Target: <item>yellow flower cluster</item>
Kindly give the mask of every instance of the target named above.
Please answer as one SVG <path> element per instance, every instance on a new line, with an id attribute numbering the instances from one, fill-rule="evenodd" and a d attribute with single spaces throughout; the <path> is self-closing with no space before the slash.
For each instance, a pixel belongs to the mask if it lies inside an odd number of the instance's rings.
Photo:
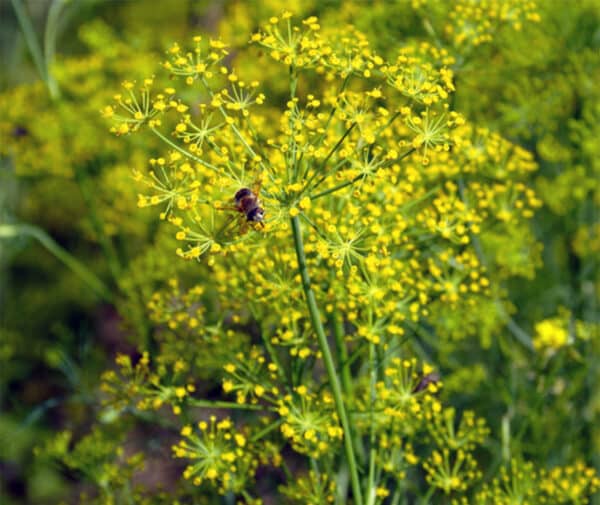
<path id="1" fill-rule="evenodd" d="M 186 468 L 183 474 L 186 479 L 190 479 L 194 485 L 199 486 L 205 482 L 216 489 L 219 493 L 224 495 L 229 492 L 239 492 L 247 486 L 247 480 L 252 478 L 254 472 L 258 465 L 258 461 L 253 453 L 247 450 L 247 436 L 241 431 L 235 431 L 233 422 L 228 418 L 217 421 L 216 416 L 211 416 L 209 422 L 201 421 L 194 427 L 187 425 L 182 428 L 181 435 L 185 438 L 172 448 L 175 457 L 190 460 L 190 464 Z"/>
<path id="2" fill-rule="evenodd" d="M 477 463 L 473 455 L 460 449 L 452 453 L 447 447 L 440 451 L 435 450 L 427 460 L 423 462 L 423 467 L 426 473 L 426 480 L 432 486 L 440 489 L 446 494 L 457 492 L 464 491 L 476 480 L 481 479 L 482 473 L 478 470 Z"/>
<path id="3" fill-rule="evenodd" d="M 588 502 L 588 498 L 594 494 L 600 487 L 600 480 L 595 469 L 587 466 L 581 460 L 573 464 L 561 467 L 555 467 L 548 471 L 541 471 L 540 476 L 541 480 L 539 485 L 541 490 L 548 498 L 548 502 L 584 504 Z"/>
<path id="4" fill-rule="evenodd" d="M 396 357 L 391 360 L 390 366 L 386 367 L 383 373 L 383 379 L 375 384 L 375 395 L 373 399 L 368 391 L 364 391 L 366 396 L 362 401 L 372 403 L 377 415 L 375 420 L 376 426 L 388 428 L 392 427 L 394 432 L 403 433 L 411 433 L 422 428 L 435 413 L 442 411 L 442 405 L 435 395 L 441 387 L 438 377 L 430 366 L 424 365 L 420 371 L 416 359 L 403 359 Z"/>
<path id="5" fill-rule="evenodd" d="M 326 45 L 324 40 L 319 36 L 320 26 L 316 17 L 310 17 L 302 21 L 302 27 L 292 26 L 292 14 L 286 11 L 279 17 L 274 16 L 269 19 L 269 23 L 264 26 L 264 31 L 256 33 L 252 36 L 252 42 L 256 42 L 268 49 L 271 57 L 275 60 L 293 67 L 310 67 L 322 61 L 322 57 L 331 55 L 331 48 Z"/>
<path id="6" fill-rule="evenodd" d="M 546 319 L 536 324 L 535 329 L 536 333 L 533 341 L 534 345 L 537 350 L 557 350 L 567 345 L 570 339 L 568 329 L 564 320 L 557 318 Z"/>
<path id="7" fill-rule="evenodd" d="M 453 408 L 447 408 L 443 410 L 434 410 L 427 424 L 427 428 L 437 447 L 423 463 L 427 481 L 433 486 L 440 489 L 446 494 L 456 491 L 463 491 L 482 476 L 473 452 L 477 445 L 481 445 L 490 432 L 483 419 L 475 417 L 474 413 L 466 410 L 457 424 L 456 413 Z"/>
<path id="8" fill-rule="evenodd" d="M 172 62 L 170 67 L 202 81 L 211 100 L 198 106 L 203 120 L 198 124 L 175 98 L 171 107 L 182 114 L 172 133 L 184 143 L 179 146 L 162 134 L 172 149 L 167 156 L 151 159 L 148 175 L 137 171 L 136 176 L 152 193 L 139 197 L 139 205 L 162 205 L 162 216 L 178 227 L 177 238 L 189 246 L 178 250 L 184 258 L 197 258 L 207 252 L 224 254 L 236 253 L 238 263 L 247 261 L 239 253 L 259 237 L 237 231 L 245 217 L 228 202 L 240 187 L 256 188 L 255 180 L 261 181 L 260 197 L 267 214 L 265 232 L 277 230 L 278 239 L 288 236 L 283 218 L 301 213 L 317 232 L 309 236 L 308 253 L 315 249 L 324 260 L 336 267 L 340 281 L 350 270 L 352 290 L 348 307 L 342 298 L 340 309 L 348 308 L 349 318 L 363 303 L 390 298 L 378 311 L 399 313 L 389 332 L 400 332 L 400 324 L 407 314 L 391 299 L 410 300 L 410 317 L 419 312 L 418 306 L 427 300 L 427 282 L 415 282 L 416 272 L 404 260 L 387 257 L 393 248 L 402 247 L 411 255 L 419 253 L 402 232 L 412 224 L 411 214 L 422 198 L 424 210 L 417 214 L 417 223 L 422 222 L 432 233 L 461 244 L 468 240 L 467 231 L 479 218 L 460 201 L 455 185 L 447 184 L 453 197 L 440 196 L 428 210 L 426 201 L 436 190 L 423 187 L 419 169 L 409 162 L 401 165 L 399 161 L 417 149 L 422 151 L 422 160 L 433 160 L 431 153 L 442 156 L 454 141 L 449 132 L 463 123 L 455 113 L 438 112 L 435 105 L 451 92 L 451 73 L 436 69 L 415 56 L 402 54 L 394 65 L 387 64 L 361 43 L 361 67 L 367 60 L 374 64 L 367 79 L 363 70 L 357 78 L 377 81 L 378 74 L 384 81 L 361 92 L 349 88 L 350 75 L 334 56 L 333 44 L 321 62 L 330 79 L 345 75 L 340 88 L 332 87 L 322 96 L 308 93 L 302 102 L 294 96 L 279 121 L 279 130 L 262 140 L 256 132 L 268 132 L 272 110 L 267 108 L 264 115 L 230 116 L 231 108 L 224 104 L 223 96 L 240 98 L 238 77 L 229 71 L 229 85 L 211 92 L 209 76 L 197 74 L 189 60 L 212 58 L 199 49 L 180 57 L 182 50 L 178 45 L 169 52 L 187 61 Z M 247 299 L 259 300 L 282 294 L 277 285 L 289 292 L 289 272 L 295 269 L 294 258 L 285 249 L 265 251 L 260 247 L 253 251 L 252 264 L 239 270 L 244 279 L 226 277 L 223 281 L 245 287 Z M 400 108 L 383 106 L 390 98 L 383 91 L 383 85 L 395 75 L 393 88 L 410 98 Z M 313 202 L 328 193 L 345 196 L 317 206 Z M 217 279 L 227 263 L 212 257 Z M 273 255 L 283 260 L 274 281 Z M 314 22 L 306 22 L 309 37 L 319 31 Z M 258 269 L 268 272 L 268 278 L 252 275 Z M 225 285 L 218 287 L 226 294 L 237 286 Z M 406 282 L 389 282 L 400 274 Z M 390 209 L 382 215 L 380 201 Z M 415 88 L 416 75 L 425 80 Z M 385 183 L 391 177 L 398 187 Z M 331 221 L 334 207 L 337 222 Z M 257 154 L 267 148 L 270 154 Z M 406 214 L 397 210 L 407 207 Z"/>
<path id="9" fill-rule="evenodd" d="M 488 436 L 488 428 L 469 411 L 458 414 L 438 400 L 439 376 L 429 367 L 418 368 L 402 338 L 411 332 L 422 335 L 431 327 L 442 339 L 457 340 L 477 334 L 486 345 L 507 319 L 496 307 L 505 293 L 495 282 L 517 274 L 532 275 L 540 249 L 532 236 L 523 233 L 541 202 L 527 181 L 538 167 L 530 153 L 486 129 L 470 125 L 450 106 L 455 86 L 451 55 L 430 45 L 404 49 L 389 59 L 380 55 L 356 29 L 324 31 L 314 16 L 295 26 L 290 13 L 272 18 L 251 40 L 284 69 L 279 78 L 290 86 L 285 94 L 276 86 L 268 93 L 256 74 L 239 64 L 221 41 L 196 37 L 191 49 L 174 44 L 163 67 L 174 77 L 172 85 L 154 96 L 148 80 L 137 94 L 116 98 L 125 115 L 118 117 L 112 107 L 116 134 L 149 132 L 164 142 L 166 150 L 149 159 L 149 169 L 134 172 L 144 192 L 137 200 L 140 207 L 158 206 L 160 218 L 173 227 L 179 257 L 198 260 L 189 286 L 181 290 L 175 280 L 156 294 L 149 304 L 154 320 L 181 338 L 189 350 L 197 342 L 229 348 L 229 357 L 218 370 L 224 393 L 236 397 L 224 407 L 267 412 L 265 433 L 277 434 L 297 452 L 317 460 L 351 445 L 333 382 L 325 383 L 314 365 L 326 359 L 316 320 L 331 328 L 341 355 L 339 363 L 351 420 L 359 435 L 391 459 L 360 454 L 361 464 L 382 467 L 386 477 L 371 475 L 373 494 L 383 501 L 393 489 L 391 482 L 420 464 L 432 492 L 463 493 L 481 476 L 472 451 Z M 185 475 L 226 491 L 236 479 L 216 463 L 206 441 L 234 436 L 232 430 L 212 420 L 211 428 L 200 426 L 200 436 L 186 425 L 176 455 L 195 461 Z M 309 474 L 301 487 L 321 486 L 321 499 L 329 500 L 329 483 Z M 351 384 L 350 374 L 363 358 L 372 371 Z M 419 454 L 410 443 L 421 434 L 435 447 Z M 312 295 L 324 313 L 307 317 L 305 301 Z M 204 303 L 213 305 L 223 319 L 209 325 Z M 190 356 L 190 366 L 199 370 L 201 362 Z M 199 405 L 197 400 L 186 398 L 189 406 Z M 177 88 L 179 78 L 188 86 Z M 161 341 L 174 347 L 174 339 Z"/>
<path id="10" fill-rule="evenodd" d="M 535 1 L 511 0 L 488 0 L 481 2 L 474 0 L 460 0 L 455 3 L 449 13 L 449 20 L 445 27 L 445 35 L 458 47 L 463 45 L 472 46 L 477 46 L 491 41 L 502 24 L 510 24 L 512 28 L 517 31 L 521 30 L 524 21 L 539 22 L 540 18 Z"/>
<path id="11" fill-rule="evenodd" d="M 185 361 L 179 360 L 171 367 L 162 365 L 153 370 L 150 364 L 150 356 L 145 351 L 134 366 L 130 356 L 123 354 L 117 355 L 116 362 L 119 367 L 119 373 L 113 370 L 106 371 L 102 377 L 101 391 L 107 395 L 104 403 L 118 410 L 123 410 L 130 406 L 140 410 L 158 410 L 165 406 L 170 406 L 174 415 L 179 415 L 182 411 L 182 405 L 187 397 L 196 390 L 194 383 L 186 378 L 189 366 Z"/>
<path id="12" fill-rule="evenodd" d="M 196 46 L 190 51 L 183 51 L 181 47 L 176 43 L 172 45 L 168 52 L 169 58 L 162 66 L 174 75 L 185 77 L 186 84 L 191 85 L 198 80 L 213 78 L 213 67 L 221 61 L 228 53 L 225 44 L 219 40 L 213 39 L 206 40 L 200 36 L 196 36 L 192 39 Z M 161 104 L 161 110 L 164 110 L 164 104 Z M 222 72 L 227 73 L 225 68 Z"/>
<path id="13" fill-rule="evenodd" d="M 154 322 L 159 325 L 166 324 L 170 330 L 175 330 L 183 326 L 188 330 L 192 330 L 203 325 L 205 308 L 200 301 L 205 290 L 200 286 L 196 286 L 184 292 L 180 287 L 178 279 L 172 278 L 167 282 L 170 289 L 167 297 L 167 293 L 163 291 L 158 292 L 154 294 L 148 303 L 147 307 Z"/>
<path id="14" fill-rule="evenodd" d="M 280 487 L 281 492 L 291 503 L 298 504 L 322 504 L 333 503 L 335 499 L 336 483 L 334 479 L 331 479 L 329 475 L 325 473 L 319 473 L 312 470 L 296 478 L 291 482 L 284 486 Z"/>
<path id="15" fill-rule="evenodd" d="M 318 458 L 336 449 L 340 445 L 344 434 L 334 409 L 333 397 L 327 392 L 318 395 L 303 385 L 296 387 L 294 392 L 283 397 L 279 400 L 278 412 L 283 421 L 280 428 L 282 434 L 289 442 L 296 452 L 307 455 L 314 458 Z"/>
<path id="16" fill-rule="evenodd" d="M 548 470 L 536 470 L 532 463 L 513 458 L 510 462 L 509 468 L 502 467 L 500 471 L 500 478 L 494 480 L 491 485 L 484 485 L 482 491 L 478 492 L 473 503 L 477 505 L 511 505 L 515 503 L 538 503 L 557 504 L 568 503 L 582 505 L 589 503 L 589 499 L 600 487 L 600 480 L 593 468 L 588 467 L 581 462 Z M 466 505 L 467 501 L 464 499 L 453 503 Z"/>
<path id="17" fill-rule="evenodd" d="M 275 363 L 266 363 L 266 359 L 259 348 L 253 346 L 248 353 L 238 353 L 235 360 L 224 364 L 226 374 L 222 384 L 224 394 L 236 393 L 236 403 L 241 404 L 249 403 L 256 404 L 261 400 L 275 404 L 280 393 L 277 380 L 280 376 L 281 370 Z"/>

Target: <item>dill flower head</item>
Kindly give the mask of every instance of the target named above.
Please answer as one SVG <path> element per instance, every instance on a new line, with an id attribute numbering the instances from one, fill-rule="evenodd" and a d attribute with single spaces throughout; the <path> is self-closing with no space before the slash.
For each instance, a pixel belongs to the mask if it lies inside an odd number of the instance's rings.
<path id="1" fill-rule="evenodd" d="M 536 333 L 533 342 L 536 350 L 541 351 L 554 352 L 571 343 L 572 339 L 569 333 L 568 326 L 568 320 L 560 317 L 546 319 L 535 324 L 535 329 Z"/>
<path id="2" fill-rule="evenodd" d="M 209 422 L 203 421 L 198 422 L 196 427 L 187 425 L 182 428 L 181 434 L 184 438 L 172 448 L 175 457 L 189 460 L 189 464 L 183 474 L 186 479 L 190 479 L 194 485 L 198 486 L 205 482 L 216 489 L 221 495 L 232 491 L 239 492 L 247 486 L 248 480 L 252 481 L 258 462 L 254 454 L 248 450 L 247 433 L 236 430 L 232 421 L 228 417 L 218 421 L 215 416 L 211 416 Z"/>
<path id="3" fill-rule="evenodd" d="M 322 504 L 333 503 L 335 499 L 336 483 L 328 474 L 320 473 L 311 470 L 305 474 L 297 477 L 286 485 L 279 488 L 280 492 L 292 503 L 303 504 Z"/>
<path id="4" fill-rule="evenodd" d="M 158 410 L 165 406 L 170 406 L 173 414 L 178 415 L 182 413 L 182 407 L 189 397 L 196 389 L 192 381 L 188 379 L 189 365 L 180 359 L 169 365 L 162 364 L 157 367 L 151 367 L 149 354 L 146 350 L 134 366 L 130 356 L 123 354 L 117 355 L 116 362 L 120 369 L 118 373 L 113 370 L 109 370 L 103 374 L 101 388 L 106 395 L 104 404 L 121 411 L 128 407 L 133 407 L 140 410 Z"/>
<path id="5" fill-rule="evenodd" d="M 375 398 L 370 398 L 371 392 L 364 391 L 365 398 L 361 400 L 361 410 L 368 411 L 370 403 L 374 402 L 374 409 L 378 412 L 375 421 L 379 429 L 385 430 L 391 426 L 400 433 L 413 433 L 420 430 L 426 423 L 426 418 L 430 416 L 430 412 L 441 409 L 441 405 L 435 395 L 441 389 L 442 385 L 430 366 L 425 364 L 419 367 L 416 358 L 406 359 L 394 357 L 383 372 L 383 378 L 375 384 Z M 365 417 L 364 422 L 373 422 Z"/>
<path id="6" fill-rule="evenodd" d="M 509 465 L 501 467 L 499 478 L 494 478 L 491 484 L 484 484 L 481 491 L 476 494 L 476 503 L 480 504 L 495 503 L 508 505 L 514 503 L 523 503 L 529 501 L 535 502 L 538 492 L 537 485 L 538 474 L 533 464 L 517 458 L 510 459 Z"/>
<path id="7" fill-rule="evenodd" d="M 579 461 L 569 465 L 555 467 L 549 470 L 537 470 L 532 463 L 518 458 L 512 458 L 507 466 L 500 467 L 500 477 L 494 479 L 491 485 L 484 484 L 483 489 L 477 493 L 475 503 L 483 505 L 494 502 L 503 505 L 509 505 L 515 503 L 569 503 L 586 504 L 591 496 L 600 488 L 600 480 L 594 470 Z"/>
<path id="8" fill-rule="evenodd" d="M 121 84 L 125 94 L 118 94 L 113 97 L 117 105 L 107 105 L 101 110 L 104 117 L 113 121 L 116 125 L 111 127 L 111 131 L 117 135 L 123 135 L 137 131 L 145 124 L 152 128 L 161 124 L 160 119 L 153 119 L 166 108 L 163 94 L 157 94 L 151 102 L 151 90 L 154 82 L 152 78 L 146 78 L 141 85 L 136 91 L 136 83 L 131 81 L 125 81 Z"/>
<path id="9" fill-rule="evenodd" d="M 251 41 L 260 44 L 269 50 L 270 56 L 276 61 L 295 67 L 311 67 L 320 62 L 324 54 L 328 54 L 331 50 L 320 36 L 320 26 L 317 18 L 312 16 L 303 20 L 301 26 L 293 25 L 291 12 L 284 11 L 280 16 L 272 16 L 268 23 L 264 25 L 263 30 L 256 33 L 252 36 Z"/>
<path id="10" fill-rule="evenodd" d="M 341 443 L 343 432 L 334 409 L 333 399 L 330 393 L 325 393 L 318 397 L 305 386 L 301 385 L 296 388 L 294 395 L 286 395 L 279 401 L 278 412 L 283 421 L 280 429 L 282 434 L 291 444 L 295 451 L 317 458 L 333 450 Z"/>
<path id="11" fill-rule="evenodd" d="M 464 491 L 475 481 L 481 478 L 482 474 L 473 455 L 461 449 L 453 452 L 446 448 L 440 451 L 434 450 L 429 458 L 423 462 L 423 467 L 426 473 L 426 479 L 429 484 L 435 488 L 439 488 L 446 494 Z"/>
<path id="12" fill-rule="evenodd" d="M 576 461 L 575 463 L 561 467 L 559 466 L 547 471 L 541 471 L 539 487 L 549 501 L 580 503 L 588 503 L 588 497 L 592 496 L 600 487 L 600 479 L 594 469 L 586 465 L 581 461 Z"/>
<path id="13" fill-rule="evenodd" d="M 256 404 L 260 401 L 275 403 L 280 392 L 279 380 L 281 371 L 276 363 L 268 362 L 261 350 L 253 346 L 250 350 L 238 353 L 224 365 L 225 376 L 222 383 L 223 393 L 230 394 L 235 393 L 237 403 L 241 405 L 247 403 Z"/>

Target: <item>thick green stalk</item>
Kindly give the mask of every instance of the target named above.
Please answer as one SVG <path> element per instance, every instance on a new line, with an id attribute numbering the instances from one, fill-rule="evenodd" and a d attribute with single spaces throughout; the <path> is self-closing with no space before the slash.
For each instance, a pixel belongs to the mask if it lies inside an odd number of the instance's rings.
<path id="1" fill-rule="evenodd" d="M 334 334 L 339 361 L 339 366 L 341 369 L 341 380 L 343 392 L 346 398 L 352 398 L 354 394 L 350 366 L 351 365 L 347 347 L 344 338 L 345 333 L 344 326 L 343 317 L 336 308 L 333 314 L 334 330 Z M 362 463 L 365 459 L 364 449 L 359 439 L 353 434 L 353 441 L 355 452 L 359 461 Z"/>
<path id="2" fill-rule="evenodd" d="M 302 235 L 301 225 L 298 216 L 293 216 L 291 221 L 298 264 L 311 321 L 314 330 L 320 347 L 334 398 L 338 415 L 344 432 L 344 444 L 347 461 L 350 472 L 351 481 L 355 505 L 362 505 L 363 501 L 354 450 L 352 442 L 352 431 L 344 402 L 339 378 L 338 378 L 329 344 L 323 326 L 307 267 Z"/>
<path id="3" fill-rule="evenodd" d="M 377 368 L 375 357 L 375 345 L 369 342 L 370 383 L 370 426 L 369 443 L 370 447 L 369 454 L 369 461 L 368 482 L 366 495 L 367 505 L 373 505 L 377 497 L 376 493 L 375 474 L 376 443 L 375 428 L 375 415 L 374 408 L 376 396 Z"/>
<path id="4" fill-rule="evenodd" d="M 340 356 L 341 366 L 342 381 L 344 392 L 347 396 L 353 396 L 353 387 L 350 370 L 348 353 L 344 339 L 344 325 L 342 317 L 336 308 L 333 315 L 334 321 L 334 334 L 339 355 Z"/>

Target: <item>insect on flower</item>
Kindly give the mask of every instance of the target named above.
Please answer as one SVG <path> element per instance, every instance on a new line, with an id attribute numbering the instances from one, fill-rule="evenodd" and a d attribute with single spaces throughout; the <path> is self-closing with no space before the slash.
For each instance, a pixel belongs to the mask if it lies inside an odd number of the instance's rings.
<path id="1" fill-rule="evenodd" d="M 428 388 L 430 384 L 437 384 L 440 380 L 440 374 L 436 372 L 431 372 L 420 377 L 418 384 L 414 388 L 412 392 L 417 393 L 424 390 Z"/>
<path id="2" fill-rule="evenodd" d="M 245 234 L 248 230 L 248 224 L 254 223 L 264 227 L 264 219 L 265 213 L 258 195 L 260 190 L 261 181 L 259 180 L 252 188 L 247 187 L 243 187 L 236 192 L 232 200 L 233 205 L 223 206 L 219 205 L 216 210 L 233 211 L 237 212 L 239 217 L 242 222 L 240 228 L 240 233 Z M 235 220 L 229 220 L 230 225 Z M 230 226 L 226 223 L 225 227 Z"/>
<path id="3" fill-rule="evenodd" d="M 245 222 L 242 224 L 241 231 L 242 235 L 247 232 L 247 227 L 248 223 L 256 223 L 263 227 L 264 227 L 264 219 L 265 213 L 258 195 L 260 190 L 261 181 L 259 179 L 252 189 L 245 187 L 238 190 L 235 194 L 233 200 L 234 206 L 227 208 L 237 211 L 240 215 L 240 217 L 246 217 Z"/>
<path id="4" fill-rule="evenodd" d="M 254 222 L 259 223 L 264 226 L 263 222 L 265 213 L 257 194 L 258 192 L 245 187 L 237 191 L 234 197 L 234 199 L 236 210 L 245 215 L 248 222 Z"/>

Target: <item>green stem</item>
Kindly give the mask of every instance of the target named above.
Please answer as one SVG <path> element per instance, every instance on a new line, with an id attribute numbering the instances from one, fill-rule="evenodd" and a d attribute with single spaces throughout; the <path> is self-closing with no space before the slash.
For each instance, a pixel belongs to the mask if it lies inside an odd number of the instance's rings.
<path id="1" fill-rule="evenodd" d="M 367 174 L 361 173 L 350 180 L 328 189 L 315 195 L 310 195 L 310 198 L 313 200 L 327 195 L 335 192 L 348 186 L 352 185 L 359 180 L 367 177 Z M 416 151 L 416 148 L 412 148 L 398 158 L 389 162 L 384 165 L 382 165 L 379 169 L 400 161 Z"/>
<path id="2" fill-rule="evenodd" d="M 75 168 L 75 178 L 80 190 L 89 214 L 92 225 L 97 236 L 97 239 L 102 249 L 107 261 L 109 269 L 115 283 L 117 283 L 121 272 L 121 266 L 118 254 L 110 237 L 105 232 L 104 227 L 98 215 L 96 203 L 90 190 L 89 183 L 85 168 L 81 169 Z"/>
<path id="3" fill-rule="evenodd" d="M 334 333 L 337 349 L 340 357 L 341 365 L 342 386 L 347 397 L 353 397 L 353 387 L 350 370 L 347 347 L 344 341 L 344 327 L 342 318 L 337 309 L 334 312 Z"/>
<path id="4" fill-rule="evenodd" d="M 283 385 L 286 384 L 285 369 L 282 365 L 278 355 L 266 331 L 259 324 L 261 338 L 272 362 L 277 366 L 277 373 Z M 250 303 L 248 306 L 251 314 L 255 321 L 259 322 L 261 318 L 260 314 L 254 304 Z M 236 267 L 240 269 L 245 268 L 232 255 L 232 260 Z"/>
<path id="5" fill-rule="evenodd" d="M 49 73 L 48 66 L 48 62 L 44 60 L 44 56 L 42 52 L 40 44 L 37 39 L 33 25 L 29 16 L 23 4 L 22 0 L 11 0 L 19 24 L 36 68 L 40 77 L 45 83 L 48 88 L 50 94 L 53 99 L 57 98 L 59 94 L 56 82 Z"/>
<path id="6" fill-rule="evenodd" d="M 204 166 L 217 172 L 221 171 L 219 168 L 192 154 L 178 145 L 173 142 L 165 136 L 158 130 L 155 128 L 151 127 L 150 130 L 163 141 L 169 145 L 170 147 L 179 152 L 185 156 L 199 163 Z"/>
<path id="7" fill-rule="evenodd" d="M 402 488 L 399 482 L 392 496 L 390 503 L 390 505 L 398 505 L 400 501 Z"/>
<path id="8" fill-rule="evenodd" d="M 47 84 L 52 98 L 58 98 L 60 94 L 57 82 L 52 74 L 51 70 L 54 60 L 58 30 L 58 25 L 60 13 L 64 5 L 69 0 L 54 0 L 49 7 L 44 36 L 44 50 L 45 64 L 47 79 Z"/>
<path id="9" fill-rule="evenodd" d="M 297 148 L 297 144 L 293 135 L 289 136 L 288 144 L 290 148 L 291 163 L 286 163 L 286 170 L 289 170 L 289 166 L 293 167 L 293 182 L 296 182 L 298 175 Z M 290 81 L 290 102 L 294 100 L 296 93 L 298 77 L 295 68 L 292 64 L 289 69 Z M 290 109 L 289 123 L 290 132 L 294 131 L 293 125 L 294 121 L 294 117 Z M 287 180 L 290 179 L 289 175 L 288 173 Z"/>
<path id="10" fill-rule="evenodd" d="M 326 133 L 338 107 L 337 102 L 331 109 L 327 120 L 323 128 L 323 132 L 318 140 L 315 145 L 315 147 L 319 147 L 322 143 L 326 137 Z M 336 94 L 337 97 L 341 97 L 345 90 L 351 76 L 349 73 L 345 78 L 340 88 Z"/>
<path id="11" fill-rule="evenodd" d="M 350 361 L 347 348 L 344 339 L 345 334 L 343 318 L 337 309 L 333 312 L 334 334 L 337 350 L 340 362 L 342 386 L 344 394 L 347 398 L 352 398 L 354 394 L 351 372 Z M 354 448 L 359 461 L 363 462 L 365 458 L 363 447 L 355 435 L 353 438 Z"/>
<path id="12" fill-rule="evenodd" d="M 374 410 L 376 375 L 377 375 L 375 357 L 375 348 L 373 343 L 369 343 L 370 379 L 370 394 L 371 398 L 370 405 L 370 426 L 369 443 L 370 447 L 369 454 L 369 466 L 367 492 L 367 505 L 373 505 L 376 499 L 375 486 L 375 459 L 376 455 L 375 440 L 375 427 Z"/>
<path id="13" fill-rule="evenodd" d="M 435 492 L 436 488 L 431 486 L 430 486 L 427 492 L 420 503 L 420 505 L 429 505 L 430 501 L 430 499 L 433 495 Z"/>
<path id="14" fill-rule="evenodd" d="M 303 189 L 309 188 L 312 182 L 316 176 L 321 175 L 320 179 L 314 185 L 314 187 L 318 187 L 326 178 L 330 174 L 323 173 L 326 165 L 330 158 L 332 157 L 342 144 L 346 138 L 351 132 L 357 123 L 352 123 L 350 127 L 344 133 L 319 166 L 319 167 L 309 179 L 305 185 Z"/>
<path id="15" fill-rule="evenodd" d="M 244 498 L 244 499 L 246 502 L 247 503 L 254 503 L 254 499 L 253 498 L 246 490 L 242 490 L 241 493 Z M 234 496 L 232 492 L 232 496 L 234 499 Z M 233 504 L 233 499 L 232 502 Z"/>
<path id="16" fill-rule="evenodd" d="M 512 414 L 511 409 L 507 413 L 502 416 L 501 423 L 501 447 L 502 461 L 507 464 L 510 460 L 511 448 L 511 420 Z"/>
<path id="17" fill-rule="evenodd" d="M 271 409 L 262 405 L 243 404 L 234 402 L 222 401 L 216 401 L 197 399 L 191 399 L 187 401 L 188 405 L 193 407 L 212 408 L 223 408 L 241 410 L 245 410 L 266 411 Z"/>
<path id="18" fill-rule="evenodd" d="M 43 56 L 39 43 L 36 37 L 34 28 L 30 18 L 26 11 L 24 6 L 21 0 L 11 0 L 19 24 L 32 57 L 41 79 L 46 82 L 46 74 Z"/>
<path id="19" fill-rule="evenodd" d="M 344 442 L 345 452 L 350 473 L 351 481 L 355 504 L 359 505 L 363 503 L 357 466 L 352 441 L 352 431 L 344 402 L 339 378 L 338 378 L 329 344 L 324 329 L 307 267 L 302 235 L 301 225 L 298 216 L 293 216 L 291 221 L 298 264 L 300 274 L 312 325 L 317 337 L 335 402 L 337 411 L 344 433 Z"/>
<path id="20" fill-rule="evenodd" d="M 282 418 L 281 418 L 272 423 L 271 423 L 262 430 L 254 435 L 253 435 L 251 439 L 254 443 L 255 442 L 261 439 L 272 431 L 277 428 L 283 423 L 284 419 Z"/>
<path id="21" fill-rule="evenodd" d="M 256 154 L 237 127 L 232 123 L 228 123 L 230 127 L 235 134 L 243 145 L 249 154 L 254 158 L 256 157 Z M 207 81 L 205 78 L 202 78 L 202 82 L 210 97 L 214 97 L 214 94 Z M 224 118 L 227 119 L 228 115 L 223 107 L 219 106 L 218 108 Z M 260 164 L 263 169 L 265 168 L 261 160 Z"/>
<path id="22" fill-rule="evenodd" d="M 366 177 L 366 174 L 361 174 L 350 180 L 335 186 L 334 187 L 314 195 L 309 196 L 312 200 L 328 195 L 353 184 L 362 178 Z"/>
<path id="23" fill-rule="evenodd" d="M 0 238 L 11 238 L 23 235 L 32 237 L 39 241 L 44 247 L 69 268 L 78 276 L 99 296 L 106 301 L 112 303 L 112 295 L 110 291 L 106 286 L 94 273 L 89 270 L 78 260 L 56 242 L 43 230 L 34 226 L 25 224 L 19 225 L 0 225 Z"/>
<path id="24" fill-rule="evenodd" d="M 285 368 L 282 365 L 277 353 L 270 340 L 269 336 L 264 333 L 261 328 L 261 335 L 263 342 L 271 360 L 277 367 L 277 374 L 284 384 L 285 382 L 285 376 L 284 372 Z"/>

